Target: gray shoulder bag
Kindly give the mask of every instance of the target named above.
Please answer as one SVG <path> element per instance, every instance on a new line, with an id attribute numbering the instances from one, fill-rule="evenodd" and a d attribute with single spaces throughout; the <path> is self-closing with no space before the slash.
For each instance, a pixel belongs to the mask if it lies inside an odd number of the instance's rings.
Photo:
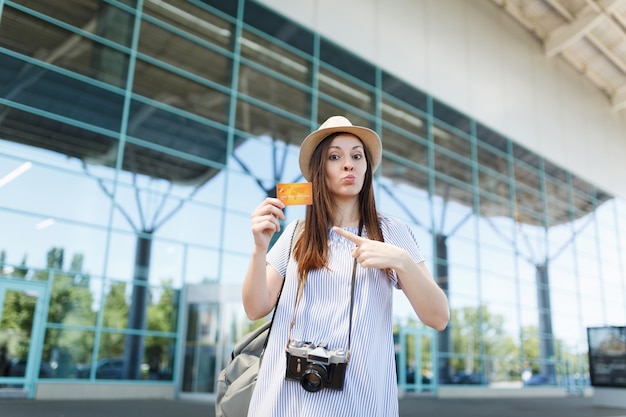
<path id="1" fill-rule="evenodd" d="M 260 327 L 244 335 L 234 346 L 229 364 L 220 372 L 216 384 L 216 399 L 215 403 L 216 417 L 243 417 L 247 416 L 250 401 L 257 379 L 261 360 L 268 341 L 271 329 L 286 277 L 285 277 L 277 298 L 276 305 L 271 319 Z M 297 236 L 303 227 L 303 222 L 298 221 L 291 239 L 288 258 L 288 263 Z"/>

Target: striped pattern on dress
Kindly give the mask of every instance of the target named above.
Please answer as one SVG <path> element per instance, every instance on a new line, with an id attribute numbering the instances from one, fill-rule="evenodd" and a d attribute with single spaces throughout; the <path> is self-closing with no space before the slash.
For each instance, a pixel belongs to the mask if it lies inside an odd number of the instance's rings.
<path id="1" fill-rule="evenodd" d="M 398 416 L 398 404 L 392 324 L 392 290 L 398 284 L 395 274 L 391 279 L 380 270 L 357 266 L 352 330 L 351 355 L 342 392 L 326 388 L 314 393 L 305 391 L 298 381 L 285 380 L 286 356 L 285 350 L 296 299 L 297 281 L 297 264 L 293 259 L 287 260 L 290 242 L 296 222 L 292 222 L 267 255 L 267 262 L 286 278 L 283 290 L 249 410 L 249 417 Z M 326 344 L 327 349 L 346 348 L 348 339 L 350 299 L 350 286 L 353 263 L 351 252 L 353 243 L 329 230 L 329 252 L 328 267 L 309 273 L 292 332 L 292 339 Z M 404 223 L 394 218 L 381 216 L 379 219 L 385 242 L 405 248 L 417 263 L 424 261 L 410 228 Z M 358 228 L 345 228 L 355 234 Z"/>

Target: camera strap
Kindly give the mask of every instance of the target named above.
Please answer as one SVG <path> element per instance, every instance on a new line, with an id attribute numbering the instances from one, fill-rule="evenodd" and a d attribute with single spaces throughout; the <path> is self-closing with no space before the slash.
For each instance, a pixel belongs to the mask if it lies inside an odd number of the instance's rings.
<path id="1" fill-rule="evenodd" d="M 351 279 L 350 309 L 349 316 L 349 327 L 348 340 L 346 352 L 346 357 L 350 360 L 350 354 L 351 334 L 354 298 L 357 260 L 354 257 Z M 290 325 L 288 337 L 286 345 L 288 347 L 290 343 L 292 330 L 295 324 L 296 314 L 304 289 L 304 285 L 306 281 L 306 277 L 304 275 L 298 279 L 297 295 L 291 322 Z M 359 223 L 358 235 L 361 236 L 363 227 L 363 220 L 361 219 Z"/>

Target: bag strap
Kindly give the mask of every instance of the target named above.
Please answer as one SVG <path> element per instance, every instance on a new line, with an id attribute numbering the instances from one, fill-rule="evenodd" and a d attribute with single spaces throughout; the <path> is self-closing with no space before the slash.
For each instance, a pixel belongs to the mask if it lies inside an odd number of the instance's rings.
<path id="1" fill-rule="evenodd" d="M 268 331 L 268 333 L 264 343 L 263 348 L 261 352 L 260 357 L 262 357 L 264 353 L 268 343 L 273 323 L 276 313 L 277 308 L 284 286 L 286 278 L 286 271 L 285 276 L 281 284 L 281 288 L 280 288 L 274 308 Z M 296 241 L 297 241 L 296 236 L 300 234 L 303 228 L 304 224 L 298 219 L 292 235 L 288 255 L 287 267 L 288 266 L 292 251 Z"/>

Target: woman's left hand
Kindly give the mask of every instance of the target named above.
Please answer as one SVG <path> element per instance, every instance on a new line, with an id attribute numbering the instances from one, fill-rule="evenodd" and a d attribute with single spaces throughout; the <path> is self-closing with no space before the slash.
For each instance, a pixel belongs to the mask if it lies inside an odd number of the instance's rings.
<path id="1" fill-rule="evenodd" d="M 382 269 L 396 269 L 408 255 L 405 250 L 396 246 L 383 242 L 372 240 L 357 235 L 335 226 L 332 231 L 353 242 L 355 246 L 352 250 L 352 255 L 362 267 Z"/>
<path id="2" fill-rule="evenodd" d="M 357 245 L 352 249 L 352 255 L 362 267 L 384 269 L 393 269 L 397 275 L 399 287 L 404 291 L 418 317 L 427 325 L 440 331 L 446 328 L 450 318 L 449 304 L 446 295 L 433 279 L 424 262 L 416 263 L 406 250 L 387 243 L 371 240 L 354 234 L 337 227 L 333 227 L 333 231 Z"/>

